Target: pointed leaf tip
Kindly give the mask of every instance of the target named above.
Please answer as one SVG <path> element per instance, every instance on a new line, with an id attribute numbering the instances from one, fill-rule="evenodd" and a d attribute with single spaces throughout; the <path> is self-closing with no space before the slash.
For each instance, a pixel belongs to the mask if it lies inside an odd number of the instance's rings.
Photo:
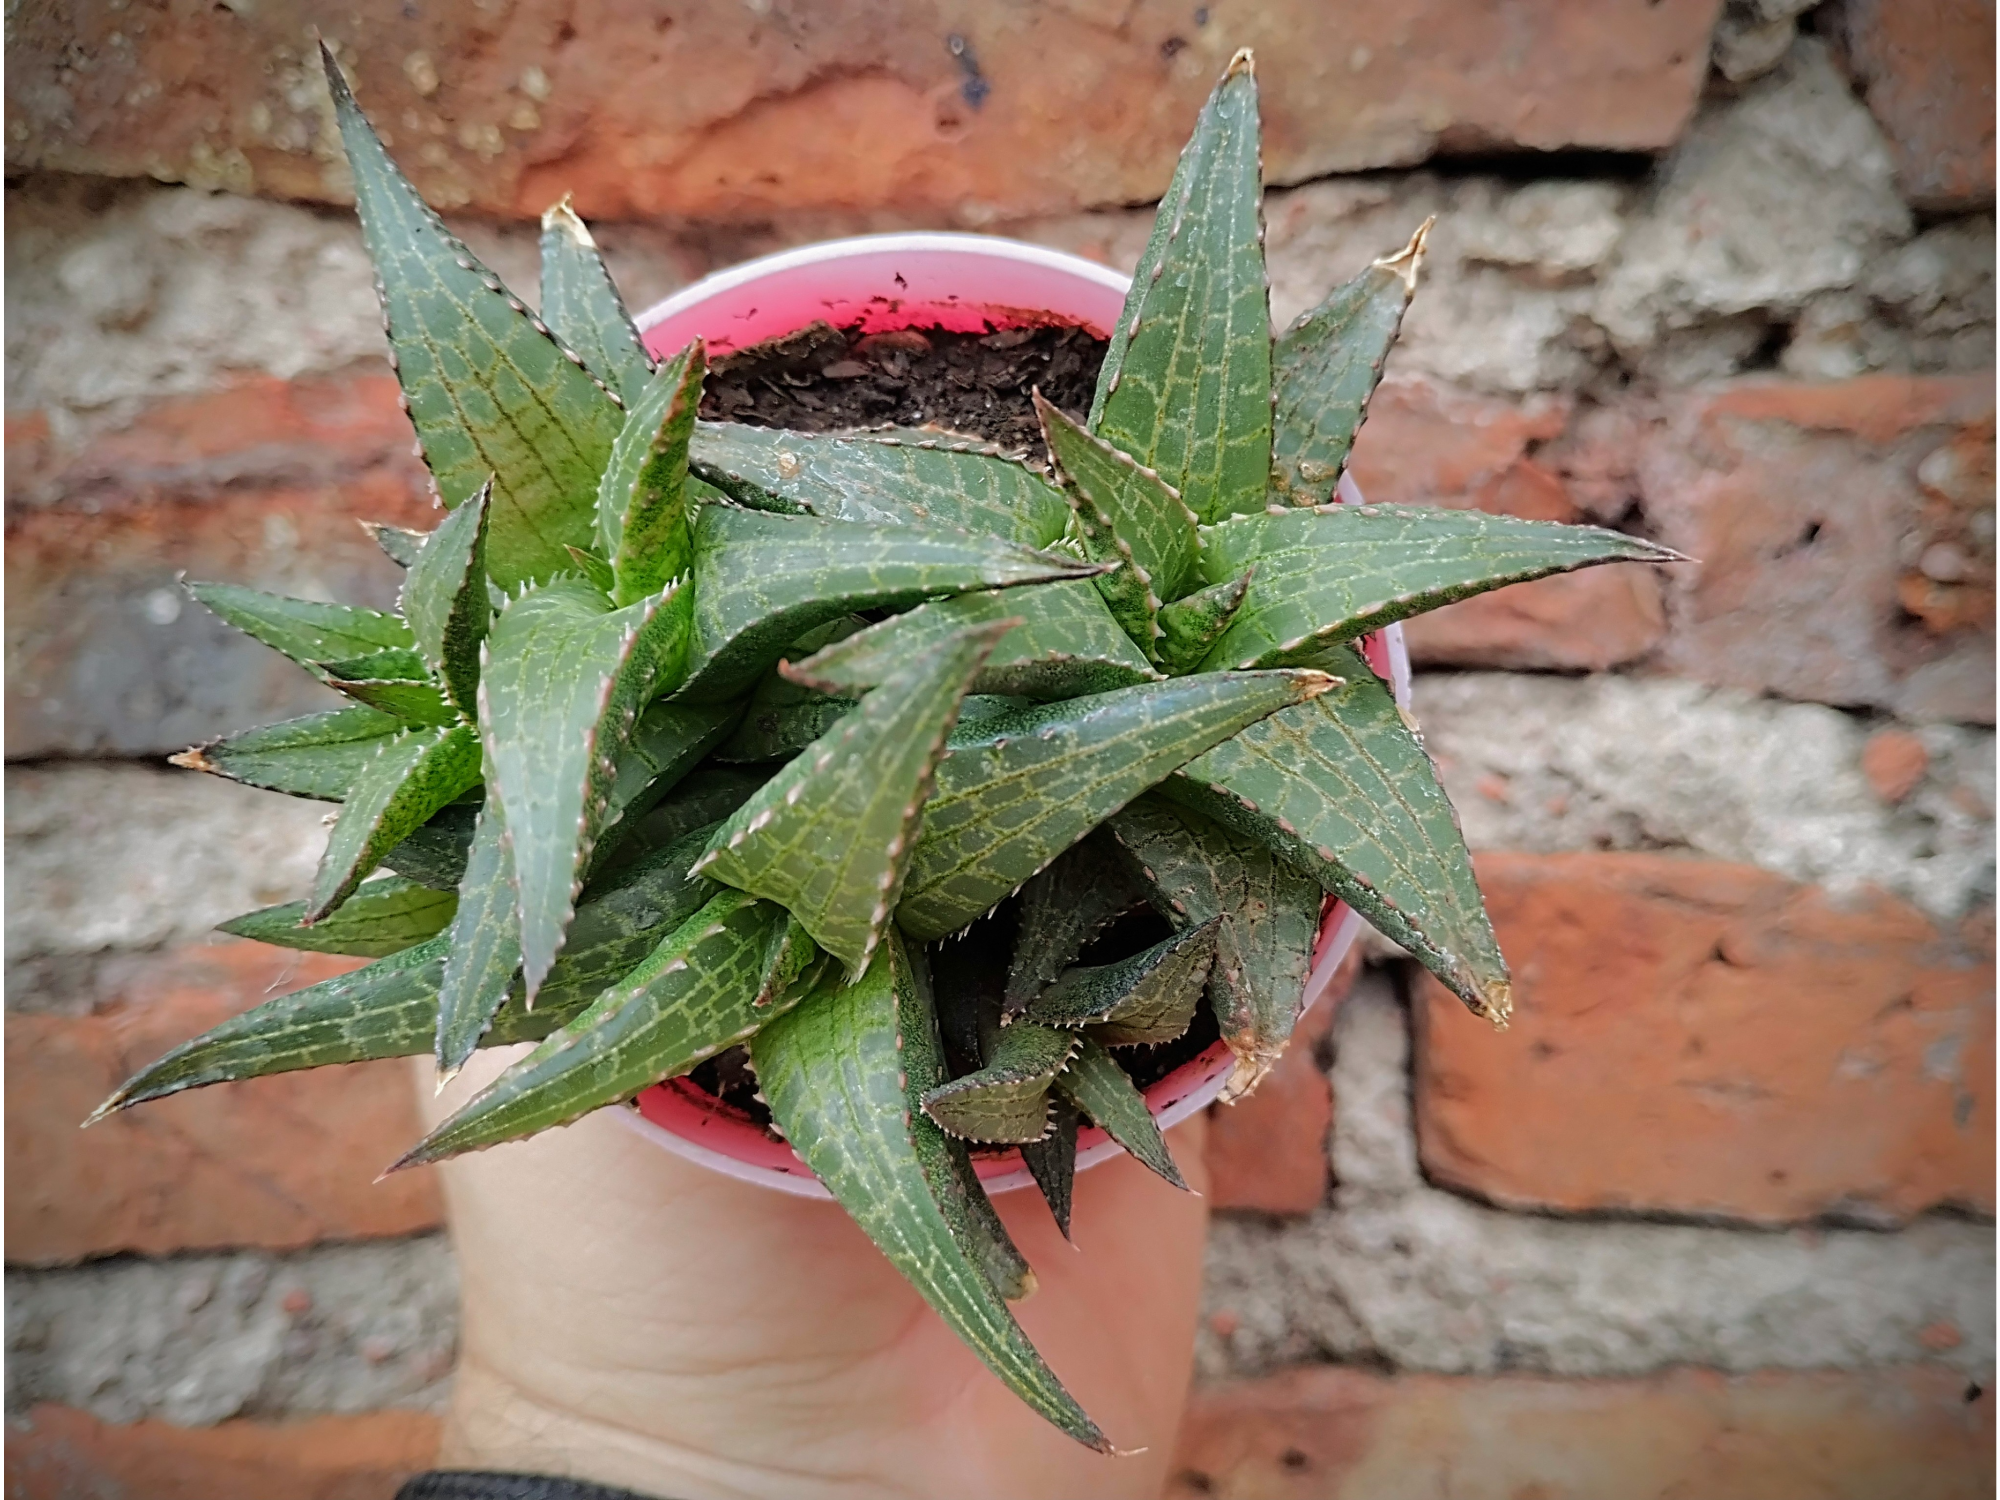
<path id="1" fill-rule="evenodd" d="M 1254 49 L 1246 47 L 1237 50 L 1232 56 L 1223 74 L 1224 79 L 1233 78 L 1240 73 L 1255 76 L 1255 62 Z"/>
<path id="2" fill-rule="evenodd" d="M 1407 294 L 1414 294 L 1422 261 L 1426 252 L 1428 237 L 1438 218 L 1433 214 L 1420 224 L 1405 247 L 1392 255 L 1379 258 L 1372 263 L 1373 267 L 1392 271 L 1402 280 Z"/>

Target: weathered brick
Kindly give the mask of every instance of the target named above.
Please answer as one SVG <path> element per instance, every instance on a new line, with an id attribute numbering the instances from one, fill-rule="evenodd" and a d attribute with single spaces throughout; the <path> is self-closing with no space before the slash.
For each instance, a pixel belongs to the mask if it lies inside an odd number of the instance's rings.
<path id="1" fill-rule="evenodd" d="M 400 574 L 355 523 L 364 519 L 428 528 L 436 519 L 391 376 L 291 381 L 260 379 L 208 395 L 164 400 L 144 409 L 132 424 L 76 453 L 59 453 L 26 425 L 18 444 L 34 462 L 9 464 L 7 538 L 7 754 L 14 758 L 58 753 L 150 753 L 170 750 L 243 726 L 333 705 L 334 697 L 281 657 L 221 624 L 180 592 L 179 574 L 383 607 L 393 604 Z"/>
<path id="2" fill-rule="evenodd" d="M 1868 1371 L 1727 1376 L 1687 1369 L 1644 1380 L 1569 1381 L 1524 1377 L 1389 1376 L 1347 1368 L 1308 1369 L 1197 1393 L 1185 1422 L 1168 1495 L 1174 1500 L 1400 1500 L 1449 1495 L 1455 1500 L 1625 1500 L 1629 1497 L 1700 1496 L 1704 1500 L 1765 1500 L 1810 1495 L 1819 1500 L 1970 1500 L 1991 1494 L 1994 1396 L 1942 1369 L 1892 1368 Z"/>
<path id="3" fill-rule="evenodd" d="M 1356 481 L 1370 501 L 1481 510 L 1533 519 L 1575 523 L 1589 518 L 1560 473 L 1534 456 L 1539 448 L 1563 438 L 1574 413 L 1569 401 L 1542 396 L 1519 402 L 1452 389 L 1426 379 L 1391 379 L 1378 390 L 1356 442 L 1352 467 Z M 1643 657 L 1666 631 L 1658 571 L 1650 567 L 1607 567 L 1519 585 L 1423 615 L 1405 626 L 1412 655 L 1417 665 L 1545 670 L 1601 670 Z M 1639 426 L 1628 422 L 1619 433 L 1626 468 Z"/>
<path id="4" fill-rule="evenodd" d="M 1423 1160 L 1432 1177 L 1504 1204 L 1570 1210 L 1639 1210 L 1727 1216 L 1774 1224 L 1834 1213 L 1891 1223 L 1943 1204 L 1993 1212 L 1993 977 L 1990 915 L 1947 933 L 1905 903 L 1872 890 L 1844 902 L 1748 866 L 1644 854 L 1494 855 L 1479 858 L 1480 879 L 1515 977 L 1515 1026 L 1501 1034 L 1463 1025 L 1457 1001 L 1427 982 L 1420 1008 L 1416 1114 Z"/>
<path id="5" fill-rule="evenodd" d="M 1915 205 L 1932 210 L 1961 209 L 1993 202 L 1995 165 L 1994 0 L 1846 0 L 1834 11 L 1846 61 L 1867 104 L 1888 137 L 1895 156 L 1898 186 Z"/>
<path id="6" fill-rule="evenodd" d="M 196 1090 L 136 1107 L 80 1131 L 78 1125 L 119 1083 L 172 1046 L 276 993 L 343 972 L 358 961 L 232 941 L 176 950 L 128 977 L 126 991 L 92 1016 L 13 1014 L 6 1027 L 6 1257 L 12 1263 L 50 1264 L 125 1252 L 153 1254 L 241 1246 L 292 1248 L 322 1240 L 401 1235 L 436 1226 L 441 1207 L 428 1170 L 372 1181 L 420 1133 L 408 1071 L 396 1061 L 330 1068 Z"/>
<path id="7" fill-rule="evenodd" d="M 1908 718 L 1994 721 L 1993 383 L 1990 377 L 1871 377 L 1825 384 L 1755 381 L 1681 397 L 1647 446 L 1638 467 L 1646 514 L 1661 540 L 1701 562 L 1672 572 L 1669 590 L 1670 633 L 1659 659 L 1674 671 L 1700 679 L 1807 700 L 1888 708 Z"/>
<path id="8" fill-rule="evenodd" d="M 1333 1096 L 1317 1054 L 1361 967 L 1360 944 L 1356 945 L 1335 975 L 1327 991 L 1299 1023 L 1283 1057 L 1254 1093 L 1233 1105 L 1212 1105 L 1205 1150 L 1211 1181 L 1208 1196 L 1212 1207 L 1278 1214 L 1307 1214 L 1323 1204 L 1329 1183 L 1327 1141 L 1332 1122 Z"/>
<path id="9" fill-rule="evenodd" d="M 1929 764 L 1929 754 L 1921 738 L 1905 730 L 1883 729 L 1871 735 L 1862 750 L 1861 765 L 1871 787 L 1882 800 L 1892 804 L 1901 802 L 1922 781 Z"/>
<path id="10" fill-rule="evenodd" d="M 534 214 L 568 190 L 588 216 L 748 219 L 790 209 L 928 210 L 970 220 L 1158 196 L 1197 108 L 1235 47 L 1260 48 L 1269 168 L 1276 182 L 1420 160 L 1439 147 L 1660 149 L 1680 133 L 1700 91 L 1715 0 L 1664 0 L 1640 9 L 1528 0 L 1500 12 L 1468 0 L 1438 0 L 1392 13 L 1309 3 L 1038 7 L 1019 14 L 916 0 L 844 0 L 783 20 L 746 7 L 695 6 L 662 25 L 648 12 L 597 11 L 585 20 L 546 0 L 480 18 L 374 0 L 322 24 L 425 193 L 440 206 L 507 215 Z M 280 197 L 337 200 L 346 194 L 307 37 L 312 8 L 289 2 L 242 13 L 132 13 L 106 0 L 23 17 L 9 38 L 8 165 L 112 175 L 152 175 Z"/>
<path id="11" fill-rule="evenodd" d="M 6 1481 L 9 1500 L 83 1500 L 87 1497 L 131 1496 L 157 1500 L 391 1500 L 402 1480 L 430 1465 L 438 1448 L 438 1418 L 422 1411 L 388 1411 L 321 1417 L 286 1423 L 233 1421 L 209 1428 L 182 1428 L 151 1420 L 125 1426 L 107 1424 L 72 1408 L 44 1404 L 8 1425 L 6 1448 Z"/>

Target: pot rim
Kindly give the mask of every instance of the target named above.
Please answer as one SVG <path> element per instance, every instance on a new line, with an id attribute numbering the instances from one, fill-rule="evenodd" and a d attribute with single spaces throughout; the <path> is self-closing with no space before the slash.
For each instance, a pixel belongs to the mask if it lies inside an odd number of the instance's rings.
<path id="1" fill-rule="evenodd" d="M 708 275 L 671 295 L 633 319 L 652 352 L 671 352 L 698 335 L 723 352 L 792 331 L 830 313 L 904 327 L 923 319 L 975 328 L 988 320 L 1021 323 L 1024 313 L 1079 324 L 1103 336 L 1115 327 L 1131 278 L 1065 251 L 994 236 L 947 232 L 872 234 L 818 242 L 755 259 Z M 797 1196 L 831 1200 L 830 1192 L 790 1149 L 682 1079 L 653 1086 L 614 1113 L 631 1128 L 677 1155 L 732 1177 Z M 1187 1119 L 1219 1096 L 1234 1061 L 1221 1041 L 1145 1090 L 1148 1105 L 1163 1131 Z M 1330 896 L 1325 904 L 1299 1014 L 1320 1001 L 1364 924 L 1358 913 Z M 1388 679 L 1398 704 L 1409 706 L 1409 662 L 1400 625 L 1392 625 L 1360 642 L 1372 665 Z M 1016 1152 L 975 1159 L 975 1169 L 989 1196 L 1014 1191 L 1034 1181 Z M 1093 1126 L 1081 1131 L 1076 1169 L 1081 1172 L 1123 1151 Z M 949 273 L 937 287 L 915 272 L 938 270 L 941 261 L 960 276 L 985 277 L 999 295 L 972 300 Z M 907 262 L 870 281 L 868 262 L 893 258 Z M 1342 476 L 1337 498 L 1358 505 L 1362 497 L 1350 477 Z M 847 289 L 815 284 L 815 275 L 831 272 Z M 715 319 L 735 325 L 718 336 Z M 752 288 L 773 294 L 749 298 Z"/>

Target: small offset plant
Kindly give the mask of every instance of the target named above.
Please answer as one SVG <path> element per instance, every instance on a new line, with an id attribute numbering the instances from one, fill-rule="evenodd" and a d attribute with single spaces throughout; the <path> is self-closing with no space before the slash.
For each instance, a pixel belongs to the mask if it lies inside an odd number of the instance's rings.
<path id="1" fill-rule="evenodd" d="M 1018 1145 L 1066 1233 L 1079 1122 L 1088 1118 L 1170 1183 L 1181 1179 L 1126 1063 L 1185 1035 L 1205 1005 L 1236 1060 L 1225 1097 L 1248 1093 L 1287 1045 L 1327 896 L 1347 901 L 1489 1020 L 1506 1021 L 1510 986 L 1454 817 L 1416 732 L 1355 646 L 1366 631 L 1499 585 L 1608 561 L 1672 557 L 1630 536 L 1475 513 L 1328 504 L 1416 281 L 1424 230 L 1272 340 L 1263 254 L 1257 93 L 1248 53 L 1231 61 L 1178 165 L 1108 350 L 1086 422 L 1039 401 L 1048 465 L 932 429 L 812 435 L 698 421 L 704 349 L 651 360 L 582 224 L 562 205 L 545 217 L 540 316 L 510 294 L 420 202 L 325 59 L 405 402 L 446 516 L 430 535 L 374 528 L 406 573 L 397 614 L 192 584 L 201 602 L 345 695 L 348 706 L 223 738 L 175 760 L 246 784 L 341 804 L 310 899 L 225 923 L 237 935 L 377 961 L 237 1016 L 144 1069 L 99 1114 L 212 1082 L 430 1051 L 447 1078 L 481 1045 L 539 1042 L 397 1164 L 427 1163 L 557 1127 L 744 1045 L 773 1126 L 962 1339 L 1028 1404 L 1084 1444 L 1108 1444 L 1029 1344 L 1007 1307 L 1034 1283 L 972 1171 L 972 1148 Z M 931 981 L 939 945 L 1006 904 L 1016 933 L 1007 972 L 976 999 Z M 1149 905 L 1169 935 L 1113 963 L 1077 963 L 1107 923 Z"/>

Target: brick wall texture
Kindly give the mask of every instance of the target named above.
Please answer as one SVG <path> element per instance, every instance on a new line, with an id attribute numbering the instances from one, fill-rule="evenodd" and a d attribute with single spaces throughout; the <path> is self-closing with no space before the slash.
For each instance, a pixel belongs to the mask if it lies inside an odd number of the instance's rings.
<path id="1" fill-rule="evenodd" d="M 162 768 L 189 742 L 323 704 L 325 691 L 183 601 L 180 574 L 387 604 L 397 577 L 354 522 L 428 525 L 426 489 L 382 354 L 370 275 L 303 39 L 318 21 L 423 188 L 513 286 L 533 288 L 534 214 L 572 190 L 634 305 L 747 256 L 836 234 L 921 226 L 1002 232 L 1130 267 L 1196 105 L 1234 47 L 1261 46 L 1274 317 L 1284 322 L 1435 213 L 1431 260 L 1353 460 L 1370 498 L 1613 525 L 1698 558 L 1674 570 L 1589 570 L 1460 604 L 1412 625 L 1417 717 L 1462 818 L 1518 986 L 1512 1031 L 1479 1028 L 1391 945 L 1371 939 L 1261 1093 L 1212 1121 L 1215 1228 L 1175 1497 L 1918 1497 L 1990 1496 L 1994 1435 L 1994 12 L 1992 0 L 1582 0 L 962 6 L 912 0 L 611 10 L 360 2 L 334 23 L 295 3 L 196 7 L 62 0 L 9 18 L 6 118 L 7 1495 L 383 1499 L 431 1454 L 457 1344 L 455 1270 L 425 1174 L 371 1181 L 415 1129 L 408 1073 L 367 1065 L 182 1096 L 79 1134 L 77 1119 L 139 1060 L 340 963 L 215 937 L 216 920 L 302 893 L 325 835 L 317 808 Z"/>

